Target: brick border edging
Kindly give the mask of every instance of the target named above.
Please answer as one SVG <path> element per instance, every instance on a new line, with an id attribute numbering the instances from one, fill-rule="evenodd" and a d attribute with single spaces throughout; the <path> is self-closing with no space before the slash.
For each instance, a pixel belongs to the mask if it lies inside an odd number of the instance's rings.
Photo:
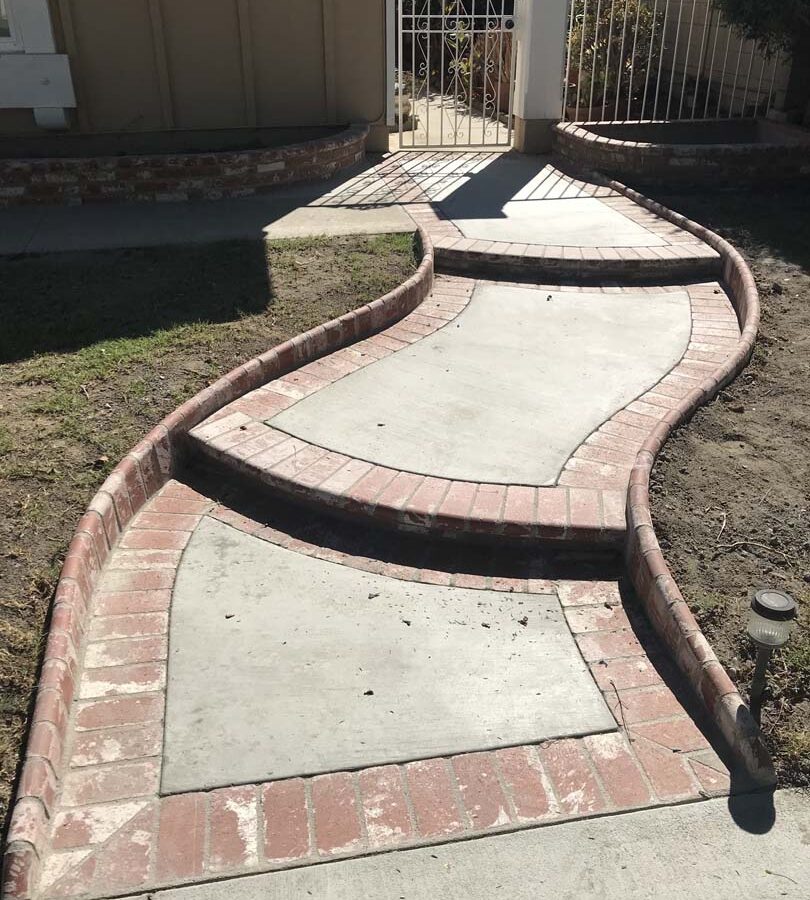
<path id="1" fill-rule="evenodd" d="M 18 205 L 62 204 L 77 205 L 85 203 L 118 201 L 165 202 L 242 197 L 266 191 L 280 185 L 327 178 L 363 159 L 369 126 L 355 125 L 329 136 L 286 145 L 245 150 L 87 157 L 0 159 L 0 208 Z"/>
<path id="2" fill-rule="evenodd" d="M 625 555 L 629 575 L 651 622 L 671 653 L 676 663 L 706 707 L 748 775 L 759 785 L 772 786 L 776 781 L 773 764 L 755 723 L 736 686 L 729 677 L 700 628 L 668 567 L 653 526 L 649 493 L 650 475 L 657 456 L 672 431 L 691 418 L 695 411 L 715 396 L 742 371 L 752 356 L 760 318 L 759 296 L 753 276 L 741 254 L 721 236 L 612 179 L 608 184 L 624 196 L 700 238 L 721 254 L 724 277 L 742 332 L 735 352 L 672 409 L 666 415 L 642 444 L 631 472 L 626 506 L 627 532 Z"/>
<path id="3" fill-rule="evenodd" d="M 755 143 L 720 144 L 668 143 L 649 141 L 623 140 L 598 134 L 579 123 L 559 122 L 552 128 L 552 147 L 556 154 L 574 163 L 615 175 L 632 176 L 645 183 L 662 180 L 674 182 L 706 184 L 725 176 L 748 180 L 760 180 L 766 176 L 773 182 L 807 174 L 807 144 Z"/>
<path id="4" fill-rule="evenodd" d="M 422 260 L 413 276 L 381 298 L 301 334 L 235 368 L 176 409 L 129 452 L 102 484 L 77 526 L 67 552 L 54 597 L 46 645 L 21 773 L 4 849 L 0 896 L 6 900 L 30 900 L 33 896 L 43 849 L 63 768 L 62 752 L 79 666 L 79 658 L 92 592 L 106 561 L 133 515 L 168 482 L 181 460 L 187 431 L 238 397 L 287 372 L 390 325 L 417 306 L 432 290 L 434 266 L 433 246 L 427 233 L 419 226 L 414 239 Z"/>

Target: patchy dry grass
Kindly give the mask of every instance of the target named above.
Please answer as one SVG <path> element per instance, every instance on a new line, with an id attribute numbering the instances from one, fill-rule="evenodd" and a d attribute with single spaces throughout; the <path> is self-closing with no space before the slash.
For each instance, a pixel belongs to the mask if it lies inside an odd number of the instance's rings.
<path id="1" fill-rule="evenodd" d="M 119 458 L 168 412 L 223 373 L 275 344 L 378 297 L 410 276 L 416 268 L 410 234 L 271 242 L 236 241 L 212 245 L 49 255 L 0 260 L 0 314 L 0 557 L 0 822 L 10 796 L 35 683 L 47 611 L 67 544 L 87 502 Z"/>

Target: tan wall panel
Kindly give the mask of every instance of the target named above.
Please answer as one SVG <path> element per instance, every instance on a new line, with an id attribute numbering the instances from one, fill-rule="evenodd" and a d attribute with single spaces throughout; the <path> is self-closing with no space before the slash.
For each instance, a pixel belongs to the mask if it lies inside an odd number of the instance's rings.
<path id="1" fill-rule="evenodd" d="M 65 28 L 62 19 L 59 0 L 48 0 L 48 5 L 55 44 L 58 52 L 62 53 L 66 52 Z"/>
<path id="2" fill-rule="evenodd" d="M 0 134 L 14 134 L 19 135 L 30 134 L 35 134 L 39 132 L 31 109 L 2 109 L 0 112 Z"/>
<path id="3" fill-rule="evenodd" d="M 385 115 L 385 0 L 328 0 L 332 3 L 335 28 L 335 55 L 337 70 L 337 115 L 339 121 L 356 122 L 375 122 Z"/>
<path id="4" fill-rule="evenodd" d="M 60 41 L 67 45 L 78 95 L 80 120 L 83 130 L 94 132 L 229 128 L 252 125 L 254 89 L 257 126 L 308 125 L 379 121 L 385 111 L 385 0 L 113 0 L 50 0 L 59 11 Z M 240 36 L 239 9 L 247 13 Z"/>
<path id="5" fill-rule="evenodd" d="M 251 0 L 250 11 L 256 91 L 257 121 L 260 126 L 314 124 L 327 124 L 324 72 L 322 0 Z"/>
<path id="6" fill-rule="evenodd" d="M 167 55 L 167 61 L 176 129 L 238 127 L 247 124 L 242 74 L 241 47 L 236 0 L 218 0 L 211 2 L 196 0 L 161 0 L 161 4 Z"/>
<path id="7" fill-rule="evenodd" d="M 71 66 L 81 86 L 81 101 L 91 131 L 149 130 L 160 129 L 164 125 L 161 110 L 161 102 L 152 31 L 147 0 L 71 0 L 72 21 L 76 37 L 78 57 L 71 59 Z"/>

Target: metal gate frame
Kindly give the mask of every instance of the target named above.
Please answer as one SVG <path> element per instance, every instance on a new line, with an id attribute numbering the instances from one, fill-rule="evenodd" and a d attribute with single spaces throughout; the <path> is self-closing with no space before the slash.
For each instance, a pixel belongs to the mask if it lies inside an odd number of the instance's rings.
<path id="1" fill-rule="evenodd" d="M 507 0 L 389 0 L 387 23 L 389 50 L 395 33 L 394 66 L 388 65 L 388 123 L 398 129 L 400 149 L 428 149 L 476 147 L 508 147 L 512 144 L 517 49 L 515 15 L 509 11 Z M 406 139 L 406 117 L 401 114 L 409 98 L 411 105 L 410 141 Z M 418 140 L 415 121 L 424 109 L 424 140 Z M 410 96 L 405 95 L 405 73 L 412 79 Z M 502 87 L 505 82 L 507 93 L 504 104 Z M 438 127 L 430 121 L 438 117 Z M 410 48 L 405 47 L 409 36 Z M 440 12 L 432 11 L 438 5 Z"/>

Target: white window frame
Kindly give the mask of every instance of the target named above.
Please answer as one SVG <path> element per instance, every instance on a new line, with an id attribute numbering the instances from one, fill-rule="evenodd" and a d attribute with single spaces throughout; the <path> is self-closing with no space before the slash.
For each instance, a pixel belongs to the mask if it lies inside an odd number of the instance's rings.
<path id="1" fill-rule="evenodd" d="M 69 126 L 66 110 L 77 107 L 68 56 L 56 50 L 48 0 L 5 0 L 11 34 L 11 38 L 0 38 L 0 110 L 21 108 L 33 110 L 34 120 L 41 128 L 62 130 Z"/>
<path id="2" fill-rule="evenodd" d="M 24 48 L 21 37 L 19 28 L 16 22 L 14 8 L 14 0 L 3 0 L 5 11 L 8 21 L 10 32 L 10 36 L 0 36 L 0 52 L 6 53 L 15 52 L 23 52 Z"/>

